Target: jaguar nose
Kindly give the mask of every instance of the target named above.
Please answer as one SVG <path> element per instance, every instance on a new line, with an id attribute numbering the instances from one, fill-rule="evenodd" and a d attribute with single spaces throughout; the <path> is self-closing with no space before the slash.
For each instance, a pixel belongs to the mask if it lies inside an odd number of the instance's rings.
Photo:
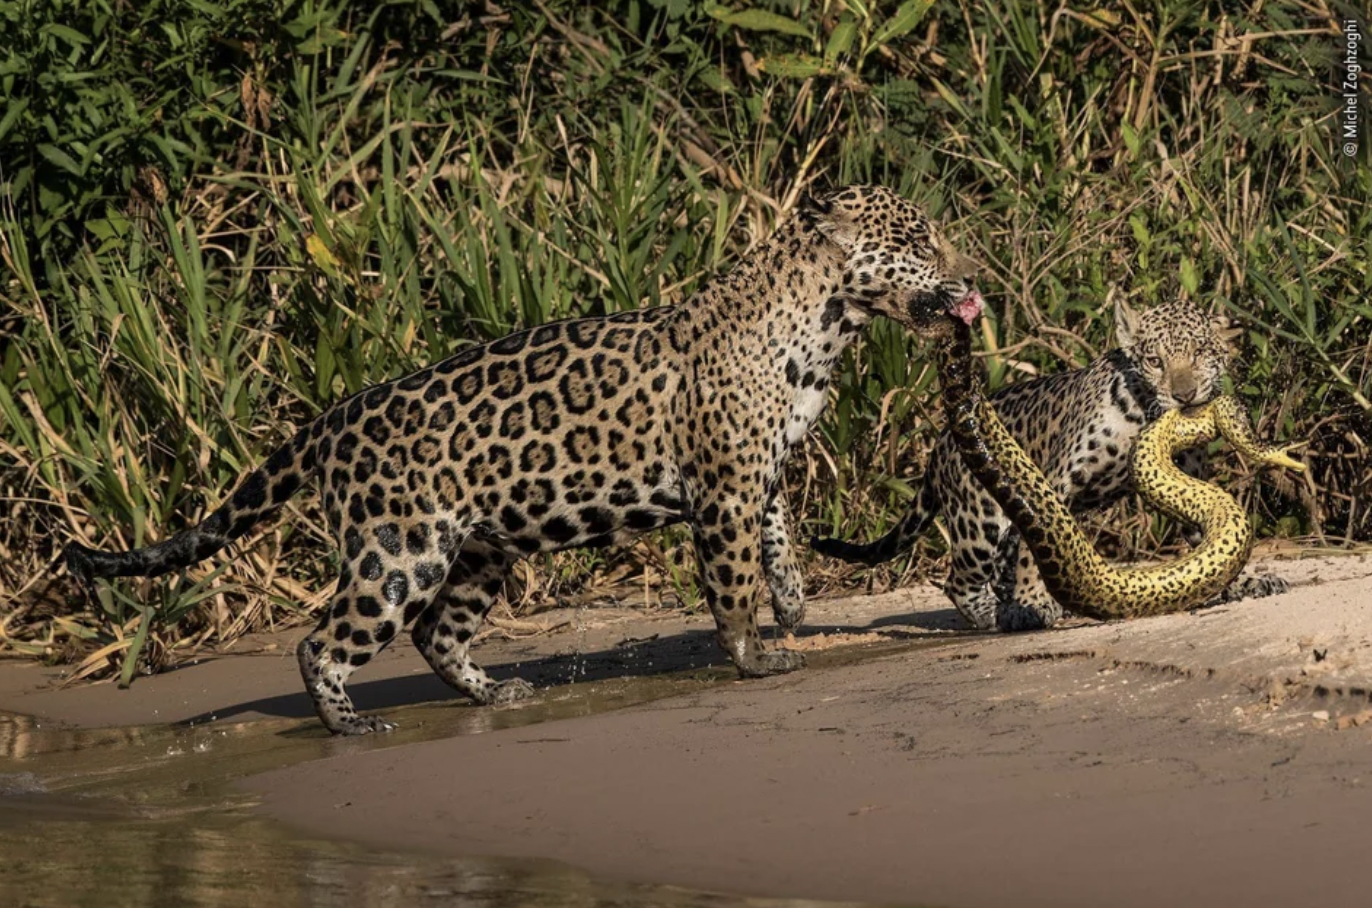
<path id="1" fill-rule="evenodd" d="M 1190 405 L 1196 401 L 1199 390 L 1199 384 L 1193 371 L 1185 368 L 1177 368 L 1170 377 L 1168 383 L 1172 396 L 1182 405 Z"/>

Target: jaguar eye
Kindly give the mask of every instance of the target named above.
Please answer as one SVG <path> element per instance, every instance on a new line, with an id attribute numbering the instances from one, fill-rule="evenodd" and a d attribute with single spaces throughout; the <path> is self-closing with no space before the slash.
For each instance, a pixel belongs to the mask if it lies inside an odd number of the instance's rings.
<path id="1" fill-rule="evenodd" d="M 1157 369 L 1161 369 L 1164 365 L 1161 357 L 1156 355 L 1150 355 L 1145 358 L 1145 362 L 1150 368 Z"/>

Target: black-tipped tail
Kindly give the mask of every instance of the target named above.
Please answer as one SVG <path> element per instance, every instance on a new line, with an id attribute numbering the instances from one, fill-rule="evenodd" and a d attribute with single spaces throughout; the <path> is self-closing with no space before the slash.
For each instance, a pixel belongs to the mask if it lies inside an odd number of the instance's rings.
<path id="1" fill-rule="evenodd" d="M 156 576 L 187 567 L 203 560 L 223 548 L 234 537 L 215 530 L 223 523 L 214 519 L 221 513 L 217 512 L 209 520 L 164 542 L 123 553 L 110 553 L 91 549 L 76 543 L 69 544 L 64 550 L 64 558 L 68 571 L 86 584 L 96 577 Z"/>
<path id="2" fill-rule="evenodd" d="M 307 426 L 290 442 L 273 454 L 263 467 L 249 474 L 230 499 L 200 524 L 157 544 L 121 553 L 102 552 L 74 543 L 67 545 L 63 554 L 68 571 L 85 584 L 96 578 L 131 576 L 157 576 L 186 568 L 211 556 L 273 514 L 302 486 L 306 472 L 313 466 L 313 446 Z"/>
<path id="3" fill-rule="evenodd" d="M 928 527 L 935 515 L 935 496 L 926 482 L 911 509 L 899 523 L 878 540 L 864 544 L 850 542 L 836 538 L 812 538 L 809 545 L 813 550 L 825 556 L 848 562 L 874 566 L 891 561 L 913 546 L 919 537 Z"/>
<path id="4" fill-rule="evenodd" d="M 892 538 L 895 530 L 873 543 L 856 543 L 833 537 L 813 537 L 810 541 L 810 548 L 822 555 L 849 563 L 873 566 L 892 560 L 899 552 Z"/>

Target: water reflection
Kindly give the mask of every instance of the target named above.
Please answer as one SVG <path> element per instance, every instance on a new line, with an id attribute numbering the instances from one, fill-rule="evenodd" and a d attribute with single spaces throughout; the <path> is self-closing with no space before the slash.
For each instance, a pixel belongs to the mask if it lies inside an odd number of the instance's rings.
<path id="1" fill-rule="evenodd" d="M 56 798 L 41 806 L 8 799 L 0 802 L 0 846 L 6 858 L 0 872 L 0 904 L 38 908 L 117 908 L 121 906 L 217 906 L 269 905 L 275 908 L 390 906 L 583 906 L 587 908 L 708 908 L 752 905 L 799 906 L 814 903 L 744 899 L 665 888 L 611 883 L 552 862 L 443 859 L 371 852 L 357 846 L 297 838 L 276 824 L 239 813 L 130 817 Z"/>
<path id="2" fill-rule="evenodd" d="M 587 908 L 723 908 L 727 906 L 808 906 L 818 902 L 753 899 L 607 881 L 555 862 L 449 858 L 381 852 L 358 845 L 311 839 L 254 813 L 251 798 L 232 787 L 234 779 L 350 750 L 386 747 L 594 714 L 699 690 L 735 677 L 723 669 L 705 669 L 694 672 L 583 683 L 550 691 L 531 701 L 500 709 L 425 705 L 389 711 L 401 724 L 397 733 L 360 739 L 331 739 L 314 720 L 282 719 L 173 726 L 73 730 L 47 726 L 27 716 L 0 714 L 0 905 L 45 908 L 140 906 L 430 906 L 583 906 Z"/>

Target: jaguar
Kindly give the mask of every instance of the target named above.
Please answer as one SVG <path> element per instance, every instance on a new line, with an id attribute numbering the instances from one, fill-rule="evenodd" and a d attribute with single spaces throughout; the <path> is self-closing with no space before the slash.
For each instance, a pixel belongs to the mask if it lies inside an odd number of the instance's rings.
<path id="1" fill-rule="evenodd" d="M 1113 314 L 1115 347 L 1084 367 L 1012 384 L 992 395 L 989 401 L 1010 434 L 1038 467 L 1061 500 L 1078 514 L 1106 508 L 1131 492 L 1130 461 L 1141 432 L 1168 411 L 1206 404 L 1221 393 L 1236 331 L 1223 317 L 1210 317 L 1193 302 L 1177 299 L 1139 312 L 1117 294 Z M 917 498 L 905 516 L 886 535 L 866 545 L 833 538 L 813 538 L 811 548 L 827 556 L 870 566 L 890 561 L 911 547 L 942 513 L 950 541 L 951 570 L 943 591 L 973 628 L 1013 631 L 1046 628 L 1060 620 L 1064 612 L 1042 583 L 1037 565 L 1001 507 L 966 467 L 950 431 L 943 432 L 934 445 Z M 1219 595 L 1227 601 L 1285 592 L 1286 583 L 1273 575 L 1242 576 Z M 1204 474 L 1202 454 L 1193 448 L 1179 455 L 1180 466 L 1190 477 Z M 1187 527 L 1188 540 L 1198 541 L 1194 528 Z"/>
<path id="2" fill-rule="evenodd" d="M 522 678 L 495 682 L 469 655 L 470 644 L 518 559 L 574 547 L 616 545 L 644 532 L 683 522 L 690 524 L 706 601 L 716 624 L 718 641 L 743 677 L 794 671 L 805 662 L 799 652 L 764 645 L 755 612 L 765 583 L 778 625 L 792 629 L 804 619 L 803 587 L 781 478 L 789 450 L 802 440 L 823 411 L 834 366 L 873 316 L 883 316 L 929 337 L 979 316 L 983 301 L 971 282 L 975 269 L 920 207 L 883 186 L 852 186 L 811 197 L 731 270 L 710 280 L 684 303 L 546 324 L 465 349 L 444 361 L 354 394 L 300 429 L 201 523 L 156 544 L 127 552 L 100 552 L 73 542 L 64 550 L 68 570 L 88 585 L 97 577 L 158 576 L 203 561 L 266 520 L 313 477 L 341 556 L 336 591 L 317 627 L 297 646 L 299 668 L 320 720 L 334 734 L 364 734 L 394 728 L 384 717 L 359 715 L 346 689 L 347 681 L 408 626 L 414 644 L 441 680 L 481 705 L 514 701 L 534 692 Z"/>
<path id="3" fill-rule="evenodd" d="M 1010 517 L 1052 597 L 1074 613 L 1101 620 L 1163 615 L 1202 606 L 1232 583 L 1246 565 L 1256 538 L 1250 516 L 1236 500 L 1217 486 L 1188 475 L 1176 463 L 1177 455 L 1222 437 L 1252 464 L 1303 472 L 1306 466 L 1291 455 L 1306 443 L 1264 444 L 1257 439 L 1238 398 L 1225 394 L 1194 408 L 1167 410 L 1140 433 L 1130 464 L 1133 484 L 1147 505 L 1199 528 L 1199 539 L 1187 553 L 1162 563 L 1116 566 L 1101 557 L 1046 478 L 1008 431 L 981 392 L 971 351 L 970 327 L 957 325 L 937 343 L 937 359 L 947 423 L 964 463 Z"/>

